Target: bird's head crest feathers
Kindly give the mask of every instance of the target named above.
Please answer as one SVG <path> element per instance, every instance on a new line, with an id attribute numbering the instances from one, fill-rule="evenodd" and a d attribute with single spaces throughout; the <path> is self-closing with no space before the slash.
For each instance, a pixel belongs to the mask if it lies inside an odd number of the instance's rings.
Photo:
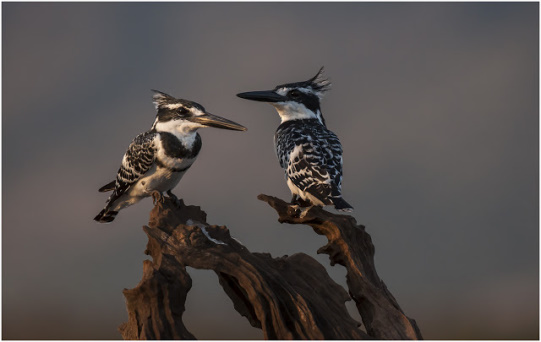
<path id="1" fill-rule="evenodd" d="M 316 75 L 306 81 L 302 82 L 290 83 L 277 86 L 275 89 L 286 88 L 286 89 L 297 88 L 305 88 L 310 90 L 314 93 L 321 98 L 326 91 L 330 90 L 331 86 L 331 82 L 323 76 L 324 67 L 322 66 Z"/>
<path id="2" fill-rule="evenodd" d="M 163 92 L 156 90 L 152 89 L 151 91 L 154 93 L 153 96 L 153 102 L 156 108 L 156 109 L 179 102 L 179 100 Z"/>
<path id="3" fill-rule="evenodd" d="M 324 78 L 323 73 L 324 71 L 324 67 L 322 66 L 316 75 L 310 79 L 304 82 L 308 84 L 308 87 L 312 88 L 314 91 L 322 94 L 327 91 L 330 90 L 332 84 L 331 83 L 327 78 Z"/>

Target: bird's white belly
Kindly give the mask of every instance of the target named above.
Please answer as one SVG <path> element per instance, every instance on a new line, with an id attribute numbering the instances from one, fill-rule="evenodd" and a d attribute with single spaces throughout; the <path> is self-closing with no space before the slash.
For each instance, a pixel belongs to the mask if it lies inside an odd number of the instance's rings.
<path id="1" fill-rule="evenodd" d="M 169 167 L 179 169 L 187 169 L 184 171 L 173 171 L 167 168 L 161 167 L 154 164 L 148 172 L 140 179 L 124 194 L 117 200 L 113 210 L 117 211 L 132 205 L 138 202 L 143 198 L 151 196 L 153 191 L 157 191 L 163 193 L 176 187 L 189 167 L 193 164 L 194 159 L 182 160 L 175 163 L 171 157 L 166 162 Z"/>
<path id="2" fill-rule="evenodd" d="M 153 166 L 149 172 L 133 186 L 130 192 L 130 196 L 141 197 L 145 197 L 150 196 L 153 191 L 164 192 L 173 189 L 178 184 L 185 173 L 185 171 L 179 172 L 175 172 L 165 168 Z"/>

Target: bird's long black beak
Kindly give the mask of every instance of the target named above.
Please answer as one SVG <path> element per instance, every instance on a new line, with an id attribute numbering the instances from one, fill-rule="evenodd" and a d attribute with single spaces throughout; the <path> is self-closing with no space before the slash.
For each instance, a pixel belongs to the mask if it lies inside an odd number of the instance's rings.
<path id="1" fill-rule="evenodd" d="M 283 102 L 287 100 L 287 98 L 274 92 L 275 91 L 253 91 L 251 92 L 246 92 L 237 94 L 238 97 L 249 100 L 265 102 Z"/>
<path id="2" fill-rule="evenodd" d="M 196 122 L 205 126 L 226 129 L 240 131 L 246 131 L 247 128 L 237 123 L 221 117 L 208 113 L 202 115 L 196 116 L 190 118 L 191 121 Z"/>

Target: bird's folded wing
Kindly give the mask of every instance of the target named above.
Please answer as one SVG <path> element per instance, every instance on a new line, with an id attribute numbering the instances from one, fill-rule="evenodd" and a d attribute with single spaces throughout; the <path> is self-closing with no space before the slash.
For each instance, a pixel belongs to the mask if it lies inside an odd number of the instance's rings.
<path id="1" fill-rule="evenodd" d="M 116 180 L 114 180 L 101 187 L 98 191 L 100 192 L 104 192 L 113 191 L 115 189 L 116 185 Z"/>
<path id="2" fill-rule="evenodd" d="M 332 197 L 340 196 L 342 179 L 342 146 L 337 136 L 331 131 L 325 128 L 324 129 L 318 128 L 314 134 L 317 138 L 317 147 L 326 168 L 330 176 L 332 188 Z"/>
<path id="3" fill-rule="evenodd" d="M 115 186 L 115 194 L 117 198 L 124 193 L 146 173 L 152 166 L 155 160 L 156 151 L 155 140 L 158 134 L 154 132 L 146 132 L 137 136 L 130 145 L 123 158 L 121 166 L 117 174 Z"/>
<path id="4" fill-rule="evenodd" d="M 333 190 L 333 186 L 330 174 L 327 169 L 323 155 L 319 149 L 315 148 L 313 144 L 299 144 L 294 148 L 290 154 L 287 169 L 287 177 L 301 190 L 311 194 L 325 203 Z"/>

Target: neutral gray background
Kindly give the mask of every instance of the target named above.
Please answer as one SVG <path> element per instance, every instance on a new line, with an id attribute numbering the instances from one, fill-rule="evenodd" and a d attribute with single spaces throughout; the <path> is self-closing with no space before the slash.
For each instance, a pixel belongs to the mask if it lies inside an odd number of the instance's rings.
<path id="1" fill-rule="evenodd" d="M 308 228 L 279 225 L 274 211 L 255 197 L 261 192 L 289 199 L 289 193 L 273 150 L 272 138 L 280 119 L 271 106 L 235 98 L 237 92 L 272 88 L 277 84 L 308 79 L 323 65 L 334 86 L 322 104 L 328 127 L 340 137 L 344 147 L 344 196 L 356 209 L 354 217 L 365 226 L 375 242 L 377 270 L 408 315 L 416 319 L 426 339 L 538 339 L 539 234 L 538 229 L 538 48 L 538 3 L 293 3 L 168 3 L 156 4 L 134 3 L 3 3 L 3 130 L 2 328 L 4 339 L 117 339 L 117 326 L 127 319 L 122 289 L 134 287 L 141 278 L 146 238 L 141 228 L 147 221 L 152 202 L 148 199 L 122 212 L 112 225 L 100 225 L 92 221 L 107 197 L 96 189 L 113 179 L 124 151 L 135 135 L 150 128 L 155 116 L 149 89 L 154 88 L 201 103 L 210 111 L 248 126 L 247 133 L 204 128 L 202 154 L 174 192 L 188 203 L 199 205 L 209 213 L 209 223 L 223 224 L 252 251 L 269 251 L 274 256 L 304 252 L 316 257 L 340 284 L 346 284 L 343 267 L 329 267 L 327 257 L 314 253 L 326 241 Z M 189 329 L 200 339 L 259 339 L 262 333 L 237 314 L 210 271 L 189 270 L 195 280 L 184 318 Z"/>

